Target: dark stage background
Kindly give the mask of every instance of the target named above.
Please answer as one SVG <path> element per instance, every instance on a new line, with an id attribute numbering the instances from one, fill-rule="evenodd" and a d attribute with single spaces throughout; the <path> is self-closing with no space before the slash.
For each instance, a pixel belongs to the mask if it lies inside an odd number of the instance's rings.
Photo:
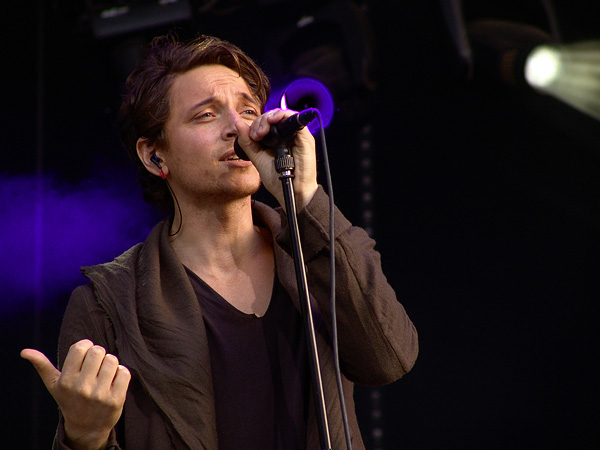
<path id="1" fill-rule="evenodd" d="M 357 399 L 363 433 L 369 449 L 597 449 L 600 443 L 598 401 L 597 259 L 600 248 L 599 123 L 549 98 L 495 86 L 466 82 L 438 1 L 363 2 L 363 14 L 355 15 L 345 2 L 232 1 L 194 2 L 194 19 L 177 25 L 182 36 L 198 31 L 230 39 L 249 52 L 271 75 L 285 79 L 285 68 L 293 65 L 299 49 L 290 37 L 299 18 L 314 13 L 329 24 L 306 40 L 331 39 L 342 53 L 340 67 L 330 63 L 336 58 L 307 57 L 314 70 L 336 83 L 337 111 L 326 132 L 337 203 L 355 223 L 369 226 L 378 242 L 387 275 L 420 333 L 420 356 L 412 372 L 396 383 L 379 389 L 358 388 Z M 132 37 L 145 39 L 164 30 L 160 26 L 142 32 L 100 39 L 94 37 L 86 8 L 57 0 L 3 4 L 0 13 L 3 22 L 0 195 L 0 247 L 2 258 L 0 298 L 2 449 L 50 449 L 56 422 L 56 407 L 29 364 L 18 357 L 22 347 L 35 346 L 54 358 L 61 317 L 72 288 L 83 281 L 77 267 L 107 261 L 143 238 L 158 216 L 143 205 L 130 165 L 116 138 L 114 123 L 123 73 L 133 61 L 124 44 Z M 576 0 L 554 3 L 563 41 L 600 38 L 598 3 Z M 465 14 L 545 23 L 541 2 L 465 2 Z M 357 68 L 366 62 L 367 73 Z"/>

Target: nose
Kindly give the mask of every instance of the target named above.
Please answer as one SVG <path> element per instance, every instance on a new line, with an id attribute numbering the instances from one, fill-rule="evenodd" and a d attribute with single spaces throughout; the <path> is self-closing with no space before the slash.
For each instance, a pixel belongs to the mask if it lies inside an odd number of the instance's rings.
<path id="1" fill-rule="evenodd" d="M 230 109 L 228 112 L 225 122 L 226 122 L 223 129 L 223 139 L 227 140 L 236 138 L 238 134 L 235 124 L 242 116 L 234 109 Z"/>

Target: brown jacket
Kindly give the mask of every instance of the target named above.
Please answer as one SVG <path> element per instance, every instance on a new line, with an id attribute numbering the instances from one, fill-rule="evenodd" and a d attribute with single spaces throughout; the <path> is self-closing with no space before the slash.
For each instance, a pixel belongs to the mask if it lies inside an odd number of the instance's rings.
<path id="1" fill-rule="evenodd" d="M 112 262 L 81 269 L 91 284 L 79 287 L 73 292 L 66 311 L 59 340 L 59 365 L 63 363 L 70 345 L 86 337 L 115 355 L 133 374 L 121 420 L 111 435 L 110 448 L 133 450 L 218 450 L 209 355 L 202 313 L 187 275 L 169 243 L 167 221 L 163 221 L 154 228 L 144 243 L 137 244 Z M 382 272 L 379 255 L 374 249 L 374 243 L 362 229 L 352 226 L 336 208 L 335 217 L 336 253 L 336 304 L 340 362 L 345 402 L 354 450 L 364 450 L 354 409 L 353 384 L 381 385 L 395 381 L 411 369 L 418 354 L 417 332 Z M 315 324 L 332 447 L 337 450 L 346 448 L 331 345 L 328 197 L 321 187 L 311 203 L 298 214 L 299 226 Z M 300 311 L 300 306 L 286 217 L 283 212 L 255 201 L 254 210 L 255 224 L 271 229 L 278 277 Z M 318 430 L 312 403 L 307 432 L 307 449 L 320 448 Z M 66 449 L 61 418 L 54 449 Z"/>

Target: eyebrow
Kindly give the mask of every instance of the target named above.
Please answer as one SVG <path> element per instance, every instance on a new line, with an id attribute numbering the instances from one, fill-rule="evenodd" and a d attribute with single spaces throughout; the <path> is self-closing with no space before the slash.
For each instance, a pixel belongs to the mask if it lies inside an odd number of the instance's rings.
<path id="1" fill-rule="evenodd" d="M 210 97 L 195 104 L 189 108 L 189 111 L 193 111 L 203 106 L 211 103 L 215 101 L 215 97 L 210 96 L 212 97 Z M 258 107 L 260 107 L 260 103 L 254 98 L 246 93 L 242 92 L 240 92 L 236 95 L 252 103 Z"/>

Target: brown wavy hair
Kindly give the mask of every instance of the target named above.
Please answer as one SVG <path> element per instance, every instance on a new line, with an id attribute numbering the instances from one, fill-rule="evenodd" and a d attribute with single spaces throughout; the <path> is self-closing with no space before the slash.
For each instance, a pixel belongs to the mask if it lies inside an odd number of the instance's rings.
<path id="1" fill-rule="evenodd" d="M 245 80 L 252 94 L 263 110 L 270 93 L 270 84 L 268 78 L 259 66 L 236 45 L 212 36 L 201 36 L 183 43 L 173 34 L 154 38 L 148 47 L 148 51 L 142 63 L 130 74 L 125 83 L 123 100 L 120 108 L 117 122 L 121 140 L 136 168 L 138 182 L 142 188 L 144 200 L 161 211 L 172 213 L 174 208 L 173 201 L 165 181 L 149 172 L 138 157 L 136 145 L 139 138 L 146 138 L 151 144 L 163 149 L 168 147 L 168 142 L 164 127 L 169 115 L 169 91 L 175 77 L 199 66 L 214 64 L 222 65 L 236 71 Z"/>

